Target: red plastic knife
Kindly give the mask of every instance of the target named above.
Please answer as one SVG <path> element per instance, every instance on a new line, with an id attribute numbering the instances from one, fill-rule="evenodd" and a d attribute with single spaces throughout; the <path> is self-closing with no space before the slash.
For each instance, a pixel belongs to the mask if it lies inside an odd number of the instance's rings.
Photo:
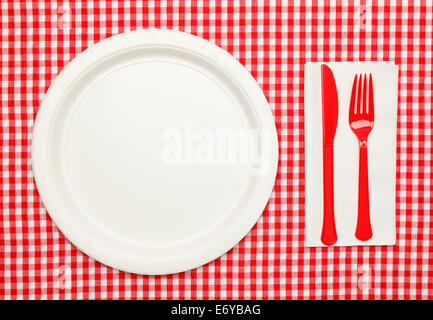
<path id="1" fill-rule="evenodd" d="M 333 158 L 333 145 L 338 119 L 338 98 L 335 80 L 331 69 L 325 65 L 321 65 L 321 81 L 322 103 L 322 116 L 323 138 L 323 175 L 324 197 L 324 210 L 321 240 L 323 244 L 330 246 L 336 243 L 337 237 L 334 214 L 334 181 Z"/>

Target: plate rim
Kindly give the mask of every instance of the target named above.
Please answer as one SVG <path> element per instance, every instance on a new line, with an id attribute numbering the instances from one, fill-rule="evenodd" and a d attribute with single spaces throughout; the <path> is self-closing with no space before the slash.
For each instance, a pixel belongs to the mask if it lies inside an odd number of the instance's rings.
<path id="1" fill-rule="evenodd" d="M 271 196 L 277 173 L 279 156 L 278 136 L 272 111 L 261 88 L 252 76 L 242 64 L 225 50 L 202 38 L 176 30 L 150 28 L 125 32 L 105 39 L 91 46 L 71 60 L 52 82 L 40 104 L 32 132 L 31 155 L 31 164 L 37 189 L 41 200 L 48 214 L 66 238 L 81 251 L 100 262 L 116 269 L 138 274 L 155 275 L 171 274 L 190 270 L 201 266 L 220 257 L 233 248 L 248 234 L 261 216 Z M 224 233 L 217 237 L 205 248 L 198 248 L 188 253 L 169 258 L 140 257 L 124 254 L 106 247 L 93 238 L 84 228 L 74 222 L 73 217 L 59 199 L 50 171 L 48 149 L 51 125 L 69 87 L 91 66 L 102 59 L 118 53 L 123 50 L 130 50 L 135 47 L 154 45 L 176 47 L 198 54 L 214 63 L 223 71 L 230 75 L 249 100 L 261 129 L 269 133 L 269 171 L 265 174 L 261 175 L 249 204 L 245 206 L 242 213 Z"/>

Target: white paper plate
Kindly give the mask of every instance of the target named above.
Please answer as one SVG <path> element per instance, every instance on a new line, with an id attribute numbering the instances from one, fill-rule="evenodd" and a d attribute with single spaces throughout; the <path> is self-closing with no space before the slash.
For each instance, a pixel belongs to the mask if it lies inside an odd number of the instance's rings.
<path id="1" fill-rule="evenodd" d="M 33 131 L 32 162 L 36 184 L 45 207 L 56 224 L 68 239 L 85 253 L 103 263 L 118 269 L 141 274 L 165 274 L 179 272 L 200 266 L 220 256 L 237 244 L 251 229 L 260 216 L 271 194 L 277 170 L 278 144 L 274 120 L 268 104 L 260 88 L 251 75 L 227 52 L 203 39 L 180 32 L 164 30 L 143 30 L 121 34 L 99 42 L 76 57 L 58 76 L 50 87 L 40 106 Z M 237 151 L 247 146 L 257 149 L 258 161 L 235 155 L 220 136 L 229 133 L 236 136 L 236 132 L 257 132 L 256 145 L 243 141 L 233 149 Z M 212 149 L 222 141 L 223 149 Z"/>

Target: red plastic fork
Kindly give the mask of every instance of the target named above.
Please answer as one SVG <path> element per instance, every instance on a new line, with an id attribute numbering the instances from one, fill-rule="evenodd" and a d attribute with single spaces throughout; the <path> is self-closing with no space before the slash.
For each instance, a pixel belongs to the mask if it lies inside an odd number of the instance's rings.
<path id="1" fill-rule="evenodd" d="M 355 236 L 360 240 L 365 241 L 372 237 L 372 232 L 370 219 L 369 204 L 368 168 L 367 145 L 367 138 L 373 127 L 374 121 L 374 110 L 373 87 L 372 77 L 370 73 L 369 77 L 368 94 L 368 103 L 367 100 L 367 76 L 356 75 L 353 82 L 350 105 L 349 116 L 349 123 L 352 130 L 359 140 L 359 173 L 358 196 L 358 218 Z"/>

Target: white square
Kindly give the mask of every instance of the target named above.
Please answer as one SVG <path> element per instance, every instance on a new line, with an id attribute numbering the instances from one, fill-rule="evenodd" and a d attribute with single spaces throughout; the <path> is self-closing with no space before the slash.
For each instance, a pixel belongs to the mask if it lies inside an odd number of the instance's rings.
<path id="1" fill-rule="evenodd" d="M 332 69 L 336 82 L 338 94 L 338 119 L 337 130 L 334 141 L 334 211 L 338 240 L 334 246 L 394 245 L 396 240 L 395 223 L 395 192 L 397 111 L 398 87 L 398 68 L 391 62 L 345 62 L 343 63 L 325 63 Z M 323 216 L 323 157 L 321 89 L 321 63 L 306 63 L 305 68 L 304 98 L 305 108 L 305 184 L 306 246 L 323 246 L 321 235 Z M 370 206 L 370 214 L 373 237 L 366 241 L 360 241 L 355 237 L 358 209 L 358 156 L 359 150 L 357 138 L 351 130 L 348 121 L 349 104 L 353 80 L 356 73 L 366 73 L 367 71 L 373 75 L 375 110 L 374 128 L 368 138 L 368 158 Z"/>

